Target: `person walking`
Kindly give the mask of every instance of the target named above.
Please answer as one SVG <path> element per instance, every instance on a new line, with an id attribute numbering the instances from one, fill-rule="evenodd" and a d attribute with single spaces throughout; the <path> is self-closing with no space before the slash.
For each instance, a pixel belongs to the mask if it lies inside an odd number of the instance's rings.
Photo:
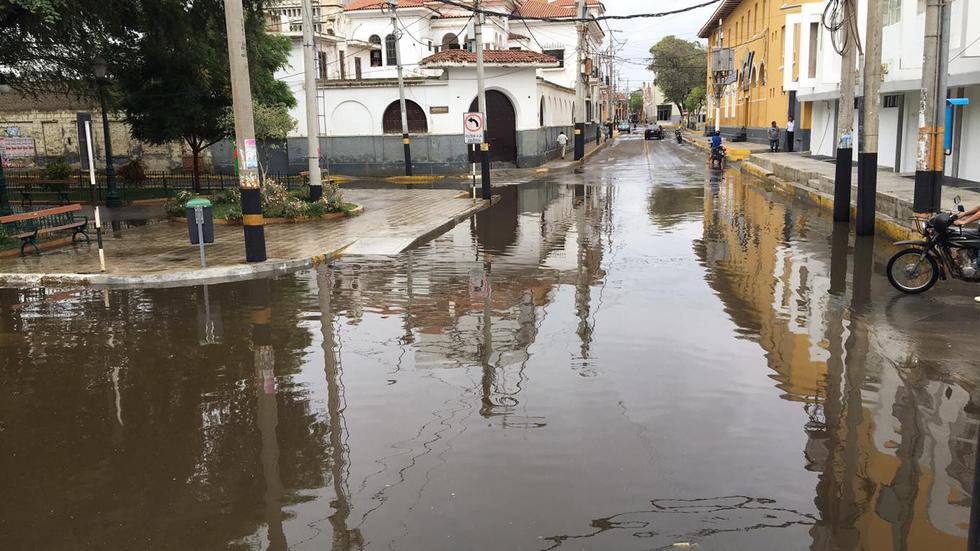
<path id="1" fill-rule="evenodd" d="M 557 139 L 557 143 L 560 148 L 561 159 L 565 159 L 566 152 L 568 140 L 567 135 L 563 131 L 559 133 Z"/>
<path id="2" fill-rule="evenodd" d="M 786 152 L 794 152 L 794 144 L 795 122 L 793 116 L 789 116 L 788 121 L 786 125 Z"/>
<path id="3" fill-rule="evenodd" d="M 776 121 L 772 121 L 770 126 L 767 131 L 769 142 L 771 152 L 778 152 L 779 134 L 779 130 Z"/>

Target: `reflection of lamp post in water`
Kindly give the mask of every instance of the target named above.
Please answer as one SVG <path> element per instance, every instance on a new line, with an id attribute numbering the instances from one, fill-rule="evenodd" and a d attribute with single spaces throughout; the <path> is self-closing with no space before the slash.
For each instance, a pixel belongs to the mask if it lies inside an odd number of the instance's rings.
<path id="1" fill-rule="evenodd" d="M 264 279 L 249 281 L 250 318 L 252 325 L 252 340 L 256 378 L 257 408 L 257 421 L 261 439 L 260 455 L 266 487 L 264 498 L 268 528 L 269 549 L 275 551 L 285 551 L 288 547 L 282 525 L 281 499 L 284 493 L 279 471 L 279 449 L 277 437 L 278 413 L 275 374 L 275 359 L 270 330 L 269 321 L 271 311 L 269 306 L 270 282 Z"/>
<path id="2" fill-rule="evenodd" d="M 317 271 L 318 294 L 321 312 L 322 349 L 324 353 L 324 367 L 327 386 L 327 405 L 329 417 L 329 436 L 331 475 L 336 498 L 330 503 L 335 512 L 328 517 L 333 530 L 333 549 L 345 550 L 363 546 L 363 538 L 359 529 L 349 529 L 347 523 L 351 510 L 350 492 L 347 483 L 347 465 L 349 461 L 344 435 L 343 404 L 341 370 L 334 337 L 331 297 L 333 287 L 332 268 L 322 265 Z"/>

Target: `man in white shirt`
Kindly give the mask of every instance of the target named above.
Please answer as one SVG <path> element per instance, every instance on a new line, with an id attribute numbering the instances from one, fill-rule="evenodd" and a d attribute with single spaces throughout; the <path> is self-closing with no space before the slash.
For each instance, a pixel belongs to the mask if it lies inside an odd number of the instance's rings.
<path id="1" fill-rule="evenodd" d="M 794 142 L 795 122 L 793 117 L 789 115 L 788 120 L 786 127 L 786 152 L 794 152 Z"/>
<path id="2" fill-rule="evenodd" d="M 560 132 L 557 139 L 557 143 L 560 148 L 561 158 L 565 159 L 566 152 L 568 140 L 568 138 L 564 132 Z"/>

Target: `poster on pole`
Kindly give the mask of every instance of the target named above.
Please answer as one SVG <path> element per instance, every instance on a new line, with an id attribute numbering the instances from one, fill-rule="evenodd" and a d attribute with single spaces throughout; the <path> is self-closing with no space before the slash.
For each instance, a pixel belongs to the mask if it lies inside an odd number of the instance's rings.
<path id="1" fill-rule="evenodd" d="M 464 143 L 469 144 L 481 144 L 484 140 L 484 117 L 482 113 L 476 112 L 472 112 L 464 114 Z"/>

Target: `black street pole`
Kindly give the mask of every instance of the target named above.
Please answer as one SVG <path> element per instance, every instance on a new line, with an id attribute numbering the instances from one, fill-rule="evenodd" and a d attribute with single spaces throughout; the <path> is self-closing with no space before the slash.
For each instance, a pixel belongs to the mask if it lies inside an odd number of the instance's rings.
<path id="1" fill-rule="evenodd" d="M 489 144 L 483 142 L 480 146 L 481 180 L 482 182 L 482 199 L 489 200 L 492 198 L 492 193 L 490 169 Z"/>
<path id="2" fill-rule="evenodd" d="M 12 208 L 9 202 L 8 195 L 3 166 L 2 152 L 0 152 L 0 216 L 12 214 Z"/>
<path id="3" fill-rule="evenodd" d="M 102 118 L 105 148 L 106 172 L 106 206 L 112 208 L 121 206 L 121 199 L 116 188 L 115 175 L 114 173 L 110 131 L 107 110 L 107 105 L 104 88 L 104 78 L 97 78 Z"/>

